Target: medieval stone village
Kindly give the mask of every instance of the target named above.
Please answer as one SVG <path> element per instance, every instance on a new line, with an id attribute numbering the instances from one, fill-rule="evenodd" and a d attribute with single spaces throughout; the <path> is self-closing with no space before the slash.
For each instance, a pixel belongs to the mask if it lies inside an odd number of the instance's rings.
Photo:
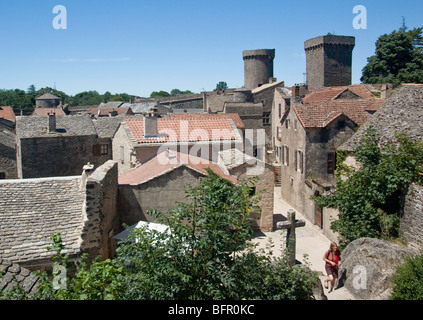
<path id="1" fill-rule="evenodd" d="M 396 88 L 390 84 L 372 85 L 351 83 L 351 67 L 356 38 L 350 36 L 326 35 L 304 41 L 307 71 L 306 82 L 286 88 L 283 79 L 275 78 L 274 61 L 279 55 L 274 49 L 244 50 L 240 56 L 244 61 L 244 86 L 240 88 L 126 102 L 108 102 L 98 105 L 73 107 L 62 103 L 61 99 L 49 93 L 37 97 L 35 109 L 23 112 L 4 105 L 0 107 L 0 240 L 0 271 L 5 275 L 0 282 L 0 291 L 13 287 L 19 281 L 28 292 L 36 290 L 38 278 L 33 271 L 51 269 L 53 252 L 47 250 L 53 234 L 60 233 L 71 262 L 86 254 L 92 259 L 98 256 L 103 260 L 113 258 L 126 226 L 156 225 L 156 219 L 147 212 L 153 209 L 166 213 L 178 203 L 186 200 L 184 185 L 196 186 L 208 173 L 207 168 L 234 184 L 249 177 L 258 177 L 254 192 L 259 193 L 261 213 L 255 219 L 253 229 L 262 236 L 272 234 L 282 239 L 285 229 L 289 230 L 287 237 L 295 237 L 306 226 L 311 227 L 329 242 L 338 242 L 338 234 L 331 229 L 331 222 L 338 218 L 338 209 L 321 207 L 311 199 L 335 191 L 337 152 L 342 149 L 346 154 L 345 164 L 356 166 L 355 151 L 365 131 L 371 126 L 386 139 L 394 138 L 394 133 L 405 133 L 415 141 L 423 139 L 423 84 L 405 84 Z M 390 287 L 386 280 L 405 255 L 423 249 L 423 187 L 412 183 L 404 198 L 403 213 L 400 223 L 401 236 L 407 244 L 402 246 L 377 239 L 361 239 L 343 253 L 342 271 L 346 276 L 342 289 L 347 291 L 349 299 L 387 299 Z M 353 269 L 356 264 L 367 268 L 367 289 L 356 290 Z M 316 299 L 328 299 L 322 276 Z M 277 197 L 291 210 L 282 211 L 274 205 Z M 319 251 L 319 264 L 324 264 Z"/>

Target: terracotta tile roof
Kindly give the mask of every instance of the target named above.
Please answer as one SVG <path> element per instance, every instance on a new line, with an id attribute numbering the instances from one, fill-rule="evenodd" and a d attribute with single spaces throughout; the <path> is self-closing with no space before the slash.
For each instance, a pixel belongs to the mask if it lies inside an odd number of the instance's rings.
<path id="1" fill-rule="evenodd" d="M 108 115 L 112 112 L 116 112 L 117 115 L 120 115 L 133 114 L 132 110 L 128 107 L 112 108 L 114 107 L 104 107 L 100 108 L 96 107 L 88 110 L 88 113 L 93 115 L 96 118 L 103 116 L 110 116 Z"/>
<path id="2" fill-rule="evenodd" d="M 158 137 L 154 138 L 144 138 L 144 126 L 142 117 L 124 119 L 125 123 L 130 131 L 130 132 L 137 143 L 154 143 L 177 142 L 219 141 L 228 140 L 241 140 L 242 138 L 232 119 L 216 118 L 200 119 L 180 117 L 166 118 L 158 118 Z"/>
<path id="3" fill-rule="evenodd" d="M 136 168 L 130 170 L 120 176 L 119 177 L 119 185 L 140 185 L 174 170 L 182 166 L 185 166 L 204 175 L 208 174 L 205 168 L 210 168 L 214 172 L 223 178 L 237 184 L 237 179 L 225 173 L 217 163 L 211 161 L 187 154 L 183 154 L 175 151 L 164 151 L 151 160 Z"/>
<path id="4" fill-rule="evenodd" d="M 337 118 L 344 115 L 358 125 L 364 124 L 371 116 L 375 112 L 385 103 L 386 99 L 378 99 L 363 85 L 351 85 L 353 86 L 335 87 L 329 87 L 325 90 L 317 91 L 311 93 L 303 99 L 303 104 L 294 106 L 293 107 L 300 121 L 304 127 L 325 127 Z M 346 96 L 351 98 L 345 98 Z"/>
<path id="5" fill-rule="evenodd" d="M 15 121 L 16 117 L 12 107 L 8 106 L 0 106 L 0 118 L 3 118 L 7 120 Z"/>
<path id="6" fill-rule="evenodd" d="M 364 99 L 375 99 L 375 96 L 363 85 L 350 85 L 352 86 L 332 87 L 328 87 L 324 90 L 312 92 L 303 99 L 304 104 L 320 102 L 321 101 L 333 100 L 337 98 L 340 94 L 348 90 L 355 94 Z"/>
<path id="7" fill-rule="evenodd" d="M 62 109 L 58 108 L 36 108 L 31 115 L 34 116 L 49 116 L 47 115 L 51 112 L 53 112 L 57 115 L 55 116 L 66 116 L 66 114 Z"/>
<path id="8" fill-rule="evenodd" d="M 293 108 L 303 126 L 306 127 L 325 127 L 342 114 L 350 119 L 358 125 L 362 125 L 368 120 L 369 120 L 372 114 L 367 111 L 376 111 L 386 101 L 382 100 L 330 100 L 328 101 L 323 101 L 312 104 L 306 104 L 298 106 L 293 106 Z"/>
<path id="9" fill-rule="evenodd" d="M 235 113 L 231 113 L 211 114 L 197 114 L 193 113 L 185 114 L 172 113 L 171 115 L 170 113 L 170 118 L 187 119 L 198 119 L 202 120 L 215 119 L 232 119 L 238 129 L 245 129 L 245 125 L 239 115 L 239 114 Z"/>

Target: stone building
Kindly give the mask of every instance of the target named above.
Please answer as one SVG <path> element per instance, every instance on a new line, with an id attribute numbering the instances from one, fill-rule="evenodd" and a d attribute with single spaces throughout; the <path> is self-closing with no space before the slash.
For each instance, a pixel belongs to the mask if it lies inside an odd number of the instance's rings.
<path id="1" fill-rule="evenodd" d="M 247 50 L 243 51 L 244 69 L 244 77 L 245 79 L 244 84 L 246 88 L 252 90 L 265 84 L 269 83 L 269 81 L 274 75 L 274 67 L 275 49 L 260 49 L 258 50 Z"/>
<path id="2" fill-rule="evenodd" d="M 16 151 L 15 138 L 15 134 L 7 130 L 3 130 L 0 126 L 0 180 L 5 179 L 18 179 L 17 172 Z"/>
<path id="3" fill-rule="evenodd" d="M 50 93 L 46 93 L 41 96 L 35 99 L 36 103 L 36 108 L 55 108 L 59 107 L 62 103 L 61 99 L 58 97 Z"/>
<path id="4" fill-rule="evenodd" d="M 235 178 L 229 175 L 216 163 L 190 155 L 169 150 L 161 153 L 142 165 L 132 169 L 119 176 L 119 210 L 122 218 L 122 222 L 128 225 L 132 225 L 140 221 L 153 222 L 157 220 L 146 212 L 155 209 L 163 213 L 167 213 L 168 211 L 176 206 L 176 202 L 186 202 L 186 195 L 184 186 L 189 185 L 193 187 L 199 185 L 201 177 L 209 175 L 205 169 L 209 168 L 217 174 L 233 183 L 238 182 Z"/>
<path id="5" fill-rule="evenodd" d="M 52 243 L 50 237 L 60 232 L 65 249 L 62 253 L 69 254 L 70 260 L 75 261 L 80 258 L 83 253 L 87 253 L 90 260 L 100 255 L 101 259 L 113 257 L 115 248 L 113 237 L 122 230 L 117 210 L 117 163 L 110 161 L 92 171 L 93 166 L 86 166 L 82 175 L 67 177 L 58 177 L 22 180 L 6 180 L 0 181 L 0 232 L 0 257 L 33 271 L 49 269 L 53 263 L 51 259 L 55 252 L 48 251 L 47 247 Z"/>
<path id="6" fill-rule="evenodd" d="M 17 117 L 16 132 L 16 153 L 18 178 L 33 178 L 57 176 L 71 176 L 79 173 L 80 169 L 84 164 L 89 162 L 98 167 L 112 158 L 112 143 L 111 139 L 122 119 L 118 118 L 109 118 L 91 119 L 89 115 L 81 115 L 57 117 L 50 113 L 48 117 L 37 116 L 25 117 Z"/>
<path id="7" fill-rule="evenodd" d="M 237 114 L 231 115 L 185 114 L 176 114 L 166 117 L 161 118 L 153 111 L 151 114 L 141 117 L 126 118 L 119 127 L 113 139 L 113 159 L 119 162 L 119 175 L 140 164 L 142 164 L 150 160 L 160 153 L 170 148 L 171 150 L 189 154 L 213 161 L 216 161 L 218 152 L 224 148 L 230 148 L 243 145 L 242 132 L 243 125 Z"/>
<path id="8" fill-rule="evenodd" d="M 316 224 L 323 229 L 328 236 L 335 238 L 335 236 L 329 228 L 331 215 L 336 214 L 325 207 L 324 212 L 314 204 L 310 197 L 320 195 L 334 187 L 335 179 L 336 154 L 337 148 L 347 141 L 355 133 L 356 129 L 370 119 L 373 113 L 383 104 L 385 100 L 376 98 L 362 85 L 342 87 L 333 87 L 326 90 L 313 92 L 303 98 L 299 96 L 301 90 L 291 89 L 291 98 L 288 91 L 276 90 L 274 113 L 277 117 L 275 130 L 277 137 L 275 141 L 276 159 L 281 166 L 280 175 L 282 198 Z"/>
<path id="9" fill-rule="evenodd" d="M 273 231 L 274 199 L 274 190 L 275 178 L 273 166 L 266 163 L 244 153 L 241 150 L 235 149 L 220 151 L 218 164 L 227 171 L 226 172 L 240 181 L 255 177 L 260 179 L 255 183 L 254 192 L 261 200 L 256 204 L 260 207 L 261 212 L 253 216 L 257 219 L 253 224 L 253 228 L 266 232 Z"/>
<path id="10" fill-rule="evenodd" d="M 304 45 L 306 56 L 306 69 L 307 85 L 312 86 L 324 86 L 328 87 L 333 86 L 346 86 L 351 85 L 352 67 L 352 53 L 355 46 L 355 37 L 345 36 L 326 35 L 307 40 Z"/>

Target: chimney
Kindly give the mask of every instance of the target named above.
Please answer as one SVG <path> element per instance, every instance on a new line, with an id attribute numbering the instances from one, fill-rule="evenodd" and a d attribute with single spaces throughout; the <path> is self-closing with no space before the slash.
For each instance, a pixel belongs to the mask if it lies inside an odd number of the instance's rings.
<path id="1" fill-rule="evenodd" d="M 157 111 L 157 108 L 151 108 L 149 114 L 144 116 L 143 120 L 144 128 L 144 138 L 148 138 L 157 137 L 158 135 L 158 128 L 157 119 L 158 119 L 156 111 Z"/>
<path id="2" fill-rule="evenodd" d="M 48 114 L 48 132 L 51 133 L 55 133 L 56 131 L 56 116 L 52 109 Z"/>
<path id="3" fill-rule="evenodd" d="M 91 173 L 94 168 L 94 164 L 93 166 L 89 161 L 88 164 L 83 167 L 83 171 L 81 177 L 80 191 L 85 190 L 86 184 L 87 179 L 88 177 Z"/>
<path id="4" fill-rule="evenodd" d="M 300 95 L 300 86 L 296 84 L 296 86 L 295 84 L 292 88 L 292 97 L 299 97 Z"/>

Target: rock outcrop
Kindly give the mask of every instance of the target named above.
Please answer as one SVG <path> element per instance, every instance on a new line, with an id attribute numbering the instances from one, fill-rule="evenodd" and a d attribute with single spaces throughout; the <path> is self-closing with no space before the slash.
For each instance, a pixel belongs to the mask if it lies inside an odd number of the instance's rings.
<path id="1" fill-rule="evenodd" d="M 357 299 L 366 300 L 385 300 L 389 299 L 391 288 L 390 278 L 396 270 L 396 267 L 403 263 L 406 256 L 413 254 L 413 250 L 395 244 L 387 241 L 370 238 L 360 238 L 350 243 L 342 252 L 342 264 L 339 275 L 340 277 L 339 281 L 340 285 L 344 285 Z"/>

